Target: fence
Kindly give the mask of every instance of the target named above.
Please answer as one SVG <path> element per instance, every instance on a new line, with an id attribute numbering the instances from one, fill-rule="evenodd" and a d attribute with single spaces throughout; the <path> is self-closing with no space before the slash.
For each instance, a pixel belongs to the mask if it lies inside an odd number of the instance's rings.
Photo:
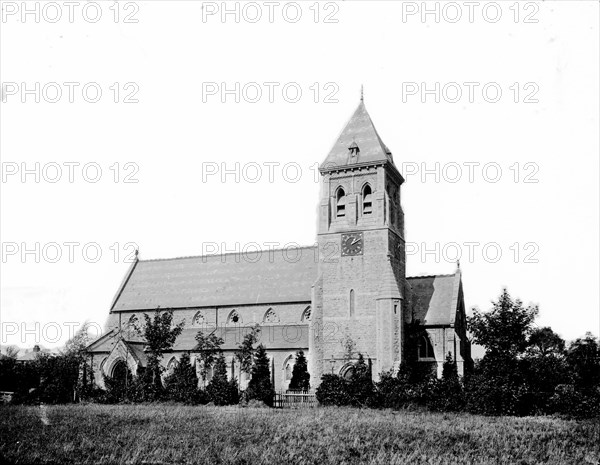
<path id="1" fill-rule="evenodd" d="M 318 402 L 314 393 L 309 391 L 288 391 L 286 392 L 276 392 L 274 406 L 276 408 L 312 408 L 318 406 Z"/>

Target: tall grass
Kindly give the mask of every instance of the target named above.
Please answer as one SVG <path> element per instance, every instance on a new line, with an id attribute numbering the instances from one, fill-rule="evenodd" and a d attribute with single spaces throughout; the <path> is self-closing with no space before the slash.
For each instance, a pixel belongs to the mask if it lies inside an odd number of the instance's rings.
<path id="1" fill-rule="evenodd" d="M 566 464 L 600 463 L 600 422 L 579 422 L 543 417 L 519 418 L 494 418 L 457 414 L 440 414 L 332 408 L 320 408 L 302 411 L 216 407 L 194 407 L 174 405 L 91 405 L 45 406 L 44 407 L 6 406 L 0 408 L 0 453 L 3 460 L 12 463 L 124 463 L 276 464 L 373 463 L 387 464 L 512 463 L 526 464 L 543 463 Z"/>

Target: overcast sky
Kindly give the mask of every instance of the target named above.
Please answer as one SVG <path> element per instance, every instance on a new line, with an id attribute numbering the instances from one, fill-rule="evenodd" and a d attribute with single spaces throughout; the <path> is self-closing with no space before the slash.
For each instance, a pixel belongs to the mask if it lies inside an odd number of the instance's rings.
<path id="1" fill-rule="evenodd" d="M 2 344 L 58 346 L 66 340 L 69 328 L 88 320 L 103 327 L 113 297 L 138 246 L 142 259 L 188 256 L 216 250 L 252 250 L 255 244 L 314 244 L 319 187 L 315 166 L 324 159 L 359 101 L 361 83 L 367 109 L 406 180 L 401 192 L 406 221 L 407 275 L 453 273 L 460 253 L 466 304 L 486 311 L 505 285 L 513 296 L 541 306 L 537 325 L 548 325 L 568 340 L 599 330 L 599 6 L 597 2 L 426 3 L 431 12 L 423 16 L 421 2 L 228 3 L 231 13 L 223 17 L 221 2 L 150 1 L 125 3 L 101 2 L 91 7 L 31 2 L 33 12 L 22 17 L 21 2 L 3 2 L 0 60 L 3 102 L 0 114 L 2 174 L 0 209 Z"/>

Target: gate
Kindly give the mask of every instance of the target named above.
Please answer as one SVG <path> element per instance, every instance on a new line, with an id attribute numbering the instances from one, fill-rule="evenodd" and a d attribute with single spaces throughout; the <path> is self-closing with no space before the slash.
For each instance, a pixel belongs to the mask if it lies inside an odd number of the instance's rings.
<path id="1" fill-rule="evenodd" d="M 274 408 L 312 408 L 317 406 L 318 402 L 314 393 L 309 391 L 287 391 L 285 392 L 281 391 L 275 393 L 275 397 Z"/>

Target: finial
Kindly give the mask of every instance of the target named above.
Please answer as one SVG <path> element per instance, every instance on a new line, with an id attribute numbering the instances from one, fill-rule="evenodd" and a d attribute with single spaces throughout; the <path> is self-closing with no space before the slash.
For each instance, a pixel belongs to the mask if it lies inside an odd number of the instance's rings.
<path id="1" fill-rule="evenodd" d="M 361 83 L 361 96 L 360 98 L 361 102 L 364 101 L 364 87 Z"/>
<path id="2" fill-rule="evenodd" d="M 137 258 L 139 254 L 139 249 L 135 249 L 135 257 Z"/>
<path id="3" fill-rule="evenodd" d="M 457 263 L 457 270 L 460 270 L 460 260 L 457 260 L 456 265 Z"/>

